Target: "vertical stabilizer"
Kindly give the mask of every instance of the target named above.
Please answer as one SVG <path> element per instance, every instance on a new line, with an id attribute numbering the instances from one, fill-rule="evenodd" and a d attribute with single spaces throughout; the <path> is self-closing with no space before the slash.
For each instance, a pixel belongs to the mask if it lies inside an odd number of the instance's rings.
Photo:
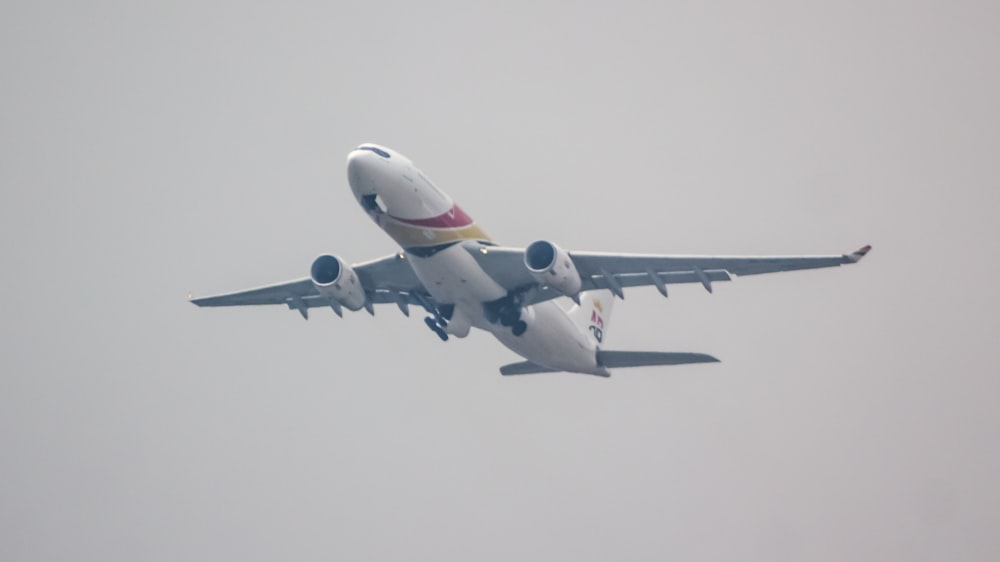
<path id="1" fill-rule="evenodd" d="M 615 300 L 611 291 L 604 289 L 582 292 L 579 295 L 579 305 L 574 305 L 568 312 L 569 317 L 596 343 L 598 347 L 602 346 L 606 336 Z"/>

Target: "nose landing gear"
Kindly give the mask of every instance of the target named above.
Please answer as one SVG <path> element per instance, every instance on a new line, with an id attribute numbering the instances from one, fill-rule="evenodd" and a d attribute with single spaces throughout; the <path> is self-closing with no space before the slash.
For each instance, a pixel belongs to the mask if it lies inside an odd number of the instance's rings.
<path id="1" fill-rule="evenodd" d="M 425 324 L 443 341 L 448 341 L 449 337 L 445 331 L 447 324 L 443 326 L 433 317 L 426 317 L 424 320 Z"/>
<path id="2" fill-rule="evenodd" d="M 436 306 L 427 299 L 422 297 L 418 293 L 417 297 L 425 309 L 431 315 L 424 319 L 425 324 L 443 341 L 448 341 L 449 337 L 446 331 L 448 324 L 454 313 L 454 304 Z"/>

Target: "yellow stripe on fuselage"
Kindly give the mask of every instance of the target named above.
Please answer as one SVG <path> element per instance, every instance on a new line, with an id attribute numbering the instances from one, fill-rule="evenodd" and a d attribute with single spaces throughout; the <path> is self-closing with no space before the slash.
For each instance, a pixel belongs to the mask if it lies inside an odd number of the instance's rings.
<path id="1" fill-rule="evenodd" d="M 402 248 L 434 246 L 452 242 L 471 240 L 478 240 L 491 242 L 490 238 L 479 226 L 474 223 L 468 226 L 455 228 L 434 228 L 410 225 L 396 221 L 383 215 L 379 222 L 384 231 L 398 243 Z"/>

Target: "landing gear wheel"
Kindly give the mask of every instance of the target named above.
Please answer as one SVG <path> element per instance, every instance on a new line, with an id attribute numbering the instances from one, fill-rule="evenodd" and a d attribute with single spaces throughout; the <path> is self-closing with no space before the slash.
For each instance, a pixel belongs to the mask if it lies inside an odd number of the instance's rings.
<path id="1" fill-rule="evenodd" d="M 500 311 L 499 318 L 500 323 L 505 326 L 514 326 L 519 321 L 520 315 L 520 309 L 515 307 L 505 307 Z"/>
<path id="2" fill-rule="evenodd" d="M 527 324 L 523 321 L 517 321 L 512 328 L 512 332 L 514 336 L 520 336 L 525 333 L 527 328 Z"/>
<path id="3" fill-rule="evenodd" d="M 499 320 L 499 315 L 494 306 L 484 306 L 484 315 L 487 321 L 491 324 L 496 324 Z"/>

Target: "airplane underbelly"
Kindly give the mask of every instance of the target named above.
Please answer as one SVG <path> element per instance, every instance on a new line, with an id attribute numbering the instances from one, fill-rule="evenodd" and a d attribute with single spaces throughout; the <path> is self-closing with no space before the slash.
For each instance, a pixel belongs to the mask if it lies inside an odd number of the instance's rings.
<path id="1" fill-rule="evenodd" d="M 496 325 L 491 325 L 490 330 L 499 341 L 514 352 L 535 363 L 554 369 L 581 372 L 596 372 L 600 371 L 596 363 L 596 346 L 570 319 L 555 302 L 550 301 L 532 305 L 531 310 L 531 320 L 525 333 L 516 337 L 509 329 Z"/>
<path id="2" fill-rule="evenodd" d="M 516 337 L 509 327 L 489 323 L 485 318 L 481 304 L 506 297 L 508 292 L 487 274 L 463 247 L 456 245 L 428 257 L 408 257 L 413 270 L 430 294 L 438 303 L 456 305 L 456 314 L 462 314 L 472 326 L 488 331 L 507 347 L 528 360 L 554 369 L 587 372 L 596 371 L 596 347 L 556 303 L 550 301 L 531 306 L 526 313 L 530 320 L 526 333 Z"/>
<path id="3" fill-rule="evenodd" d="M 417 277 L 435 300 L 443 304 L 465 305 L 474 302 L 477 306 L 484 302 L 492 301 L 506 296 L 507 291 L 489 276 L 466 250 L 459 245 L 454 245 L 428 257 L 409 257 L 410 263 Z"/>

